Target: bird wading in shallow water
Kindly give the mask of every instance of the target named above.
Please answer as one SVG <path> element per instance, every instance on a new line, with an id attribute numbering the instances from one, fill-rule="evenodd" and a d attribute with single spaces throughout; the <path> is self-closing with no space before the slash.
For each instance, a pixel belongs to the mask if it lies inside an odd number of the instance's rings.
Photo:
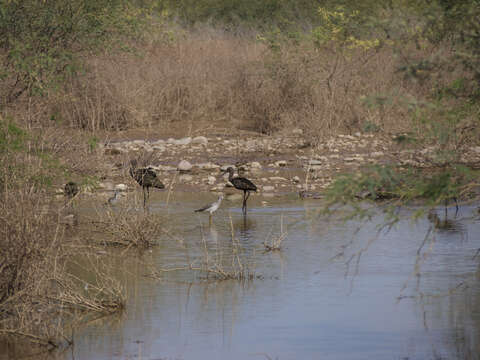
<path id="1" fill-rule="evenodd" d="M 211 224 L 212 219 L 212 215 L 219 207 L 224 197 L 224 194 L 221 194 L 216 201 L 205 206 L 199 209 L 195 210 L 195 212 L 209 212 L 209 221 Z"/>
<path id="2" fill-rule="evenodd" d="M 246 214 L 247 208 L 247 201 L 251 191 L 256 192 L 258 187 L 249 180 L 245 178 L 241 177 L 234 177 L 234 170 L 231 166 L 221 173 L 223 174 L 228 172 L 229 176 L 228 180 L 232 183 L 235 188 L 244 192 L 243 197 L 243 201 L 242 210 L 244 214 Z"/>
<path id="3" fill-rule="evenodd" d="M 141 186 L 142 186 L 144 198 L 144 207 L 146 206 L 146 202 L 149 197 L 149 188 L 152 187 L 160 189 L 164 189 L 165 187 L 164 185 L 157 176 L 153 169 L 149 168 L 137 168 L 137 161 L 133 159 L 130 163 L 130 168 L 129 172 L 133 179 Z"/>

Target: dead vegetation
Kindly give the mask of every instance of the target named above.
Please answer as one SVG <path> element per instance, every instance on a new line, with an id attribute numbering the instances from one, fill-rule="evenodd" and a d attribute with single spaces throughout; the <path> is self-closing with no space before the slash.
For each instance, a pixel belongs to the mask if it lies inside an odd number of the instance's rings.
<path id="1" fill-rule="evenodd" d="M 164 232 L 166 220 L 160 216 L 147 213 L 149 212 L 139 211 L 136 208 L 128 207 L 117 207 L 114 209 L 107 209 L 107 211 L 98 211 L 95 219 L 92 223 L 96 229 L 93 233 L 92 241 L 107 246 L 116 246 L 123 247 L 127 249 L 132 248 L 145 249 L 157 245 L 160 238 Z"/>
<path id="2" fill-rule="evenodd" d="M 263 277 L 255 272 L 255 264 L 254 260 L 255 256 L 246 256 L 244 250 L 236 236 L 232 219 L 230 216 L 230 241 L 224 244 L 219 243 L 217 239 L 214 243 L 208 241 L 202 229 L 201 241 L 197 246 L 187 245 L 184 239 L 178 238 L 175 239 L 180 246 L 181 250 L 185 252 L 185 261 L 186 265 L 176 266 L 152 267 L 150 276 L 157 279 L 164 279 L 167 274 L 174 272 L 180 272 L 187 273 L 190 278 L 193 276 L 201 279 L 205 281 L 218 281 L 233 280 L 243 282 L 262 278 Z M 198 255 L 191 255 L 192 252 Z"/>
<path id="3" fill-rule="evenodd" d="M 184 32 L 172 41 L 158 41 L 144 42 L 138 50 L 143 56 L 122 53 L 97 55 L 87 60 L 88 72 L 67 82 L 62 92 L 53 92 L 42 98 L 21 99 L 6 110 L 17 119 L 34 126 L 64 126 L 96 132 L 134 128 L 158 128 L 181 121 L 185 129 L 217 124 L 226 127 L 246 128 L 265 133 L 295 126 L 302 128 L 312 144 L 318 142 L 318 138 L 339 132 L 376 131 L 397 132 L 411 130 L 411 118 L 407 106 L 415 97 L 417 102 L 428 95 L 433 83 L 443 82 L 448 83 L 449 79 L 426 78 L 419 82 L 408 81 L 398 70 L 398 64 L 392 48 L 385 46 L 381 49 L 342 51 L 326 48 L 316 48 L 307 37 L 296 43 L 278 40 L 275 47 L 271 45 L 271 40 L 232 35 L 216 29 Z M 430 49 L 412 49 L 410 56 L 423 55 Z"/>
<path id="4" fill-rule="evenodd" d="M 5 119 L 0 118 L 0 278 L 0 334 L 20 337 L 40 345 L 56 346 L 64 342 L 70 342 L 67 324 L 86 313 L 95 313 L 106 314 L 123 309 L 125 297 L 120 283 L 101 267 L 94 268 L 95 282 L 91 292 L 86 293 L 81 283 L 81 277 L 75 275 L 68 269 L 69 264 L 81 254 L 67 240 L 67 227 L 63 222 L 65 212 L 63 201 L 55 202 L 50 185 L 54 179 L 62 176 L 62 169 L 45 149 L 52 147 L 45 139 L 35 137 Z"/>

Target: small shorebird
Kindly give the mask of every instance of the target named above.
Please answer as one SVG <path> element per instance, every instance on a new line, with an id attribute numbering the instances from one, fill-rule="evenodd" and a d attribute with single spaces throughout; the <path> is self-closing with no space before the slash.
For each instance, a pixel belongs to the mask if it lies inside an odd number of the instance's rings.
<path id="1" fill-rule="evenodd" d="M 146 202 L 149 197 L 149 188 L 152 187 L 160 189 L 164 189 L 165 187 L 164 185 L 157 176 L 154 170 L 150 168 L 137 168 L 137 161 L 133 159 L 130 163 L 130 167 L 129 172 L 132 178 L 142 187 L 144 196 L 144 207 L 146 206 Z M 147 192 L 144 192 L 146 188 Z"/>
<path id="2" fill-rule="evenodd" d="M 114 190 L 114 195 L 107 200 L 107 204 L 110 205 L 116 205 L 119 200 L 118 196 L 119 192 L 119 190 L 117 189 Z"/>
<path id="3" fill-rule="evenodd" d="M 205 206 L 199 209 L 195 210 L 195 212 L 209 212 L 209 221 L 211 224 L 212 219 L 212 215 L 219 207 L 224 197 L 224 194 L 221 194 L 216 201 Z"/>
<path id="4" fill-rule="evenodd" d="M 228 180 L 232 183 L 235 188 L 244 192 L 243 197 L 243 201 L 242 210 L 244 214 L 246 214 L 247 208 L 247 200 L 250 195 L 251 190 L 252 191 L 256 192 L 258 187 L 249 180 L 245 178 L 241 177 L 234 177 L 234 170 L 231 166 L 221 173 L 223 174 L 228 172 L 229 176 Z"/>

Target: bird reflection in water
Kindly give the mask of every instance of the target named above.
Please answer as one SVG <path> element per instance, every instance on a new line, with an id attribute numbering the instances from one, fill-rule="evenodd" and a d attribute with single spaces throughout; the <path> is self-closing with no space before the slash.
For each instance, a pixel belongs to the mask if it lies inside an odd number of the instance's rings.
<path id="1" fill-rule="evenodd" d="M 436 230 L 444 231 L 459 232 L 463 232 L 463 225 L 460 220 L 455 217 L 450 219 L 445 215 L 442 220 L 435 210 L 431 209 L 426 217 Z"/>

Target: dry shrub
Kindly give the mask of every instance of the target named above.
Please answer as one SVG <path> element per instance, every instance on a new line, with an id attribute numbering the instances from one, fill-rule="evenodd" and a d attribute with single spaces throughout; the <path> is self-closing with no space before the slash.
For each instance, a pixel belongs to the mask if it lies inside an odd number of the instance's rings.
<path id="1" fill-rule="evenodd" d="M 187 32 L 175 31 L 181 35 L 172 41 L 146 41 L 138 48 L 138 53 L 120 53 L 96 55 L 86 59 L 86 72 L 65 84 L 64 91 L 51 94 L 40 101 L 17 104 L 19 114 L 28 110 L 28 116 L 23 116 L 28 123 L 49 124 L 66 124 L 71 127 L 96 131 L 100 129 L 115 130 L 137 127 L 166 127 L 169 122 L 181 122 L 184 129 L 205 129 L 207 124 L 212 126 L 247 128 L 266 133 L 296 126 L 302 127 L 312 143 L 331 133 L 361 131 L 370 128 L 392 132 L 406 131 L 411 128 L 410 102 L 421 101 L 431 95 L 432 88 L 455 77 L 443 67 L 422 77 L 409 78 L 404 71 L 398 71 L 405 63 L 418 61 L 434 51 L 436 58 L 441 59 L 447 50 L 441 47 L 419 49 L 407 43 L 403 51 L 409 56 L 398 54 L 398 50 L 386 45 L 379 49 L 337 49 L 333 47 L 317 48 L 306 38 L 298 43 L 281 43 L 275 49 L 246 35 L 235 36 L 225 32 L 206 27 L 199 30 Z"/>
<path id="2" fill-rule="evenodd" d="M 76 314 L 85 312 L 108 313 L 119 310 L 124 302 L 121 285 L 100 267 L 95 274 L 98 283 L 109 284 L 108 291 L 104 290 L 83 296 L 83 289 L 67 265 L 80 254 L 66 242 L 66 228 L 63 224 L 63 202 L 56 202 L 53 198 L 49 183 L 62 175 L 52 158 L 43 150 L 53 146 L 29 135 L 12 123 L 0 118 L 0 307 L 0 334 L 20 336 L 39 344 L 55 346 L 65 339 L 65 323 L 76 318 Z"/>
<path id="3" fill-rule="evenodd" d="M 96 243 L 108 246 L 118 246 L 128 248 L 132 248 L 145 249 L 157 245 L 161 235 L 165 232 L 164 226 L 165 220 L 160 216 L 156 215 L 152 215 L 146 212 L 142 212 L 130 207 L 121 208 L 116 206 L 115 209 L 109 209 L 104 212 L 98 212 L 96 219 L 92 221 L 96 229 L 93 240 Z"/>

